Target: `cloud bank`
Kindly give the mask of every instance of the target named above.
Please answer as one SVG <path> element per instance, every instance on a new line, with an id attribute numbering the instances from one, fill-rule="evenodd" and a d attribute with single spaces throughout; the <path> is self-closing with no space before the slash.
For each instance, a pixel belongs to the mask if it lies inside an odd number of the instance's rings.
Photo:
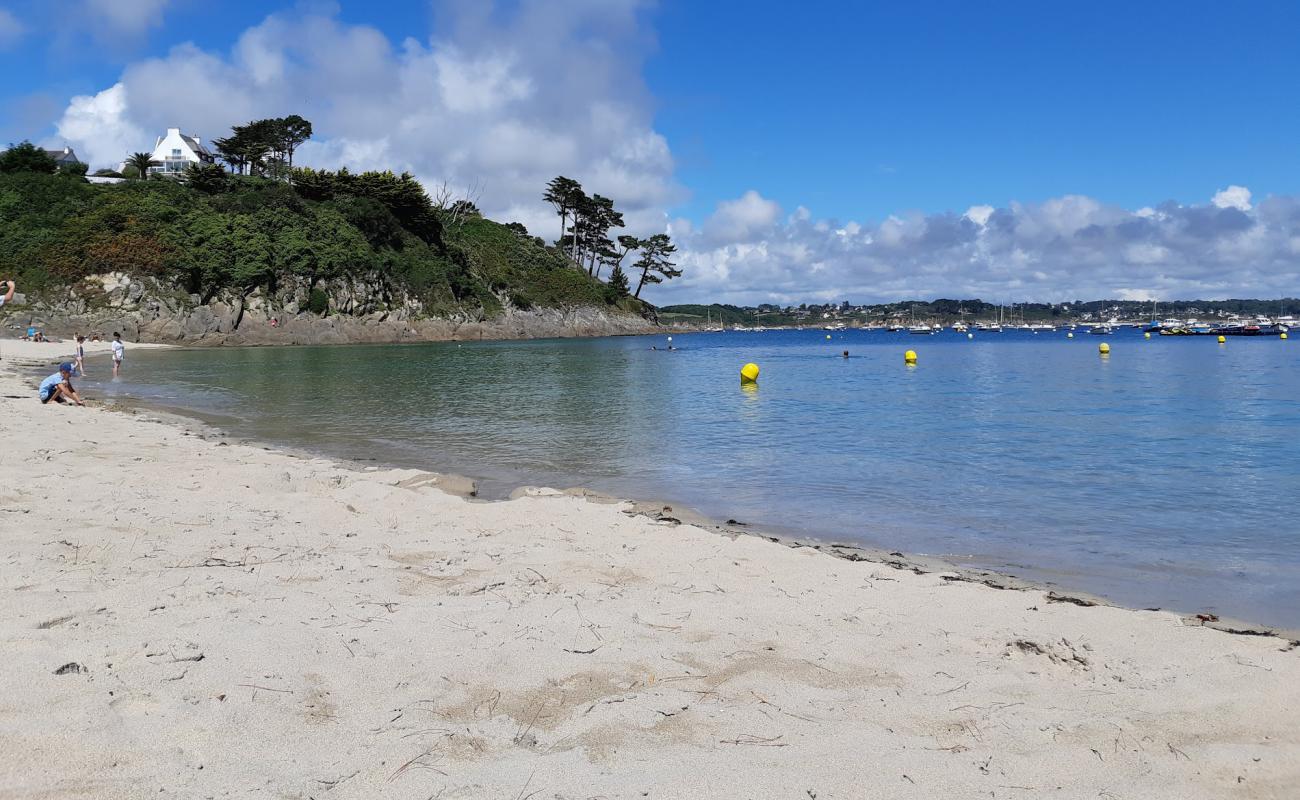
<path id="1" fill-rule="evenodd" d="M 1065 196 L 1034 205 L 1012 203 L 1008 207 L 974 206 L 964 213 L 899 215 L 874 224 L 817 220 L 803 207 L 786 216 L 754 191 L 721 206 L 698 228 L 684 219 L 672 223 L 682 247 L 683 278 L 662 288 L 656 298 L 662 302 L 724 298 L 735 303 L 830 301 L 875 302 L 907 298 L 978 297 L 991 301 L 1061 301 L 1102 298 L 1124 299 L 1262 297 L 1300 294 L 1300 197 L 1268 197 L 1252 205 L 1249 189 L 1230 185 L 1203 205 L 1166 204 L 1130 211 L 1083 196 Z"/>

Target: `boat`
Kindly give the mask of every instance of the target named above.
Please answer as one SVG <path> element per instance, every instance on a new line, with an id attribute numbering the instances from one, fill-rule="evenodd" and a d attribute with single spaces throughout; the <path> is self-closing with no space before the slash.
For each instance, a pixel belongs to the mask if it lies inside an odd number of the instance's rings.
<path id="1" fill-rule="evenodd" d="M 1027 326 L 1029 330 L 1036 332 L 1053 332 L 1056 330 L 1055 326 L 1044 323 L 1032 323 Z"/>
<path id="2" fill-rule="evenodd" d="M 1251 322 L 1239 324 L 1232 324 L 1210 329 L 1211 335 L 1238 336 L 1278 335 L 1288 331 L 1286 326 L 1271 323 L 1265 324 Z"/>
<path id="3" fill-rule="evenodd" d="M 909 334 L 920 335 L 932 335 L 938 331 L 927 324 L 909 326 L 908 330 Z"/>
<path id="4" fill-rule="evenodd" d="M 1101 324 L 1097 324 L 1090 327 L 1089 333 L 1093 335 L 1108 335 L 1113 334 L 1114 328 L 1108 324 L 1103 323 Z"/>
<path id="5" fill-rule="evenodd" d="M 1002 307 L 999 305 L 999 316 L 997 322 L 979 323 L 976 326 L 976 330 L 983 332 L 995 332 L 1000 333 L 1003 331 L 1002 320 Z"/>

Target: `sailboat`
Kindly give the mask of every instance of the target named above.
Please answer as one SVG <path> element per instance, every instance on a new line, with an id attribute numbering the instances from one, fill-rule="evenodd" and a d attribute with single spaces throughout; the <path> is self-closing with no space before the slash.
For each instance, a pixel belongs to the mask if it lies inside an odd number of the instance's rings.
<path id="1" fill-rule="evenodd" d="M 914 311 L 914 305 L 912 311 L 912 323 L 908 329 L 908 333 L 916 335 L 931 335 L 938 332 L 928 324 L 923 323 L 919 325 L 915 324 Z"/>
<path id="2" fill-rule="evenodd" d="M 999 314 L 997 323 L 982 323 L 977 325 L 977 330 L 984 332 L 1002 332 L 1002 307 L 1000 304 L 999 309 Z"/>

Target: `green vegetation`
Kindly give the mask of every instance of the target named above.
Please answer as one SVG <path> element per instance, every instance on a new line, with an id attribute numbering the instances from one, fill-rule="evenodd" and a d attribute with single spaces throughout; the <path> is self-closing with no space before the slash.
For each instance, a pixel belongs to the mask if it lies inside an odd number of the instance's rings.
<path id="1" fill-rule="evenodd" d="M 204 303 L 223 292 L 275 292 L 288 285 L 311 313 L 328 314 L 333 286 L 359 283 L 395 305 L 413 296 L 429 315 L 495 316 L 508 307 L 524 309 L 608 306 L 635 313 L 651 312 L 637 297 L 643 286 L 681 275 L 668 258 L 676 250 L 667 235 L 609 237 L 625 223 L 613 200 L 597 194 L 588 197 L 578 182 L 561 177 L 551 182 L 546 194 L 561 216 L 561 238 L 551 247 L 516 222 L 503 225 L 485 218 L 469 198 L 455 199 L 444 185 L 435 202 L 410 173 L 333 171 L 293 166 L 294 151 L 312 135 L 312 123 L 296 115 L 235 125 L 230 136 L 212 142 L 230 172 L 218 164 L 194 163 L 180 175 L 150 176 L 151 153 L 128 154 L 120 174 L 136 180 L 114 185 L 95 185 L 60 174 L 48 153 L 25 142 L 0 154 L 0 261 L 30 294 L 56 296 L 93 276 L 114 273 L 150 277 Z M 639 279 L 634 293 L 621 262 L 636 250 Z M 611 268 L 608 285 L 599 278 L 604 267 Z"/>
<path id="2" fill-rule="evenodd" d="M 609 238 L 610 231 L 624 226 L 624 216 L 615 209 L 614 201 L 598 194 L 588 197 L 578 182 L 564 176 L 558 176 L 548 184 L 543 199 L 552 205 L 561 219 L 561 236 L 555 243 L 577 265 L 586 269 L 589 275 L 599 279 L 603 267 L 611 267 L 611 283 L 616 270 L 620 275 L 620 282 L 627 280 L 620 266 L 629 253 L 640 250 L 641 256 L 633 267 L 642 271 L 633 297 L 638 298 L 644 284 L 656 284 L 683 274 L 668 258 L 676 249 L 668 234 L 656 234 L 644 239 L 628 235 L 618 235 L 617 243 Z M 615 292 L 627 295 L 627 291 L 615 288 Z"/>
<path id="3" fill-rule="evenodd" d="M 36 147 L 26 140 L 17 145 L 11 145 L 0 157 L 0 173 L 5 174 L 28 172 L 46 174 L 54 174 L 58 168 L 57 163 L 42 149 Z"/>
<path id="4" fill-rule="evenodd" d="M 374 283 L 390 298 L 405 294 L 419 299 L 430 315 L 460 313 L 493 316 L 509 304 L 522 308 L 614 305 L 636 311 L 598 281 L 516 224 L 505 226 L 472 214 L 450 227 L 411 175 L 297 170 L 294 185 L 261 178 L 232 176 L 211 165 L 192 168 L 181 181 L 153 180 L 101 186 L 37 171 L 0 174 L 0 260 L 29 294 L 51 293 L 76 285 L 88 276 L 113 272 L 156 277 L 206 301 L 220 291 L 274 290 L 290 278 L 310 286 L 308 307 L 323 314 L 329 301 L 322 284 L 340 277 Z"/>
<path id="5" fill-rule="evenodd" d="M 128 156 L 125 162 L 126 166 L 134 170 L 134 178 L 147 180 L 149 177 L 149 169 L 153 162 L 151 153 L 137 152 Z"/>
<path id="6" fill-rule="evenodd" d="M 35 146 L 26 140 L 17 145 L 12 145 L 0 155 L 0 174 L 9 174 L 27 172 L 43 174 L 57 174 L 75 177 L 83 177 L 86 173 L 87 165 L 80 163 L 59 165 L 44 149 Z"/>
<path id="7" fill-rule="evenodd" d="M 237 174 L 272 177 L 280 179 L 287 178 L 293 167 L 293 157 L 296 149 L 312 135 L 312 124 L 297 114 L 285 117 L 257 120 L 242 126 L 233 126 L 231 136 L 214 140 L 213 145 L 220 156 Z"/>

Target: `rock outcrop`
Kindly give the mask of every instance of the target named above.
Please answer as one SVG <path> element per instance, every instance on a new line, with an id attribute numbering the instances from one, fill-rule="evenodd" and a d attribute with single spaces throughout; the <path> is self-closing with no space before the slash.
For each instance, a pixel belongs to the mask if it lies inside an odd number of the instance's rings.
<path id="1" fill-rule="evenodd" d="M 521 310 L 507 305 L 502 313 L 491 317 L 464 312 L 445 317 L 425 315 L 422 305 L 412 297 L 394 294 L 381 280 L 341 280 L 315 286 L 323 292 L 327 310 L 319 314 L 309 310 L 312 289 L 303 281 L 281 286 L 273 293 L 258 290 L 248 294 L 224 293 L 206 300 L 153 280 L 115 273 L 89 278 L 63 297 L 8 310 L 7 324 L 33 324 L 55 337 L 94 331 L 106 335 L 119 330 L 128 341 L 206 345 L 254 345 L 370 343 L 624 335 L 655 332 L 659 326 L 643 317 L 611 307 Z"/>

